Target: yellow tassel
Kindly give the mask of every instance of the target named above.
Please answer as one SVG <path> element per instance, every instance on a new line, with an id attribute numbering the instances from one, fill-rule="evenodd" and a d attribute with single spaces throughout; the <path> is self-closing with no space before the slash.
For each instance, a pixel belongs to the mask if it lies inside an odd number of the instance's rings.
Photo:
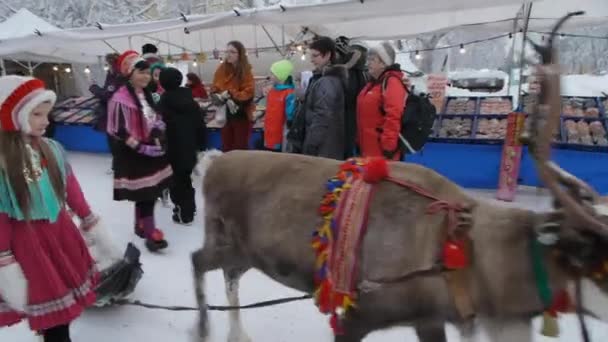
<path id="1" fill-rule="evenodd" d="M 549 312 L 545 311 L 543 314 L 542 328 L 541 333 L 544 336 L 555 338 L 559 336 L 559 326 L 556 317 L 552 316 Z"/>
<path id="2" fill-rule="evenodd" d="M 354 303 L 349 296 L 344 296 L 342 306 L 344 309 L 346 311 L 352 307 L 354 307 Z"/>

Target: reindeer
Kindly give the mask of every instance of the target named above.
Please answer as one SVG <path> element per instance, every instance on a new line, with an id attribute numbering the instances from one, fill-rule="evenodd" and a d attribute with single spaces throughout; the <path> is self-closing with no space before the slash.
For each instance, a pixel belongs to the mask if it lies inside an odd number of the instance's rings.
<path id="1" fill-rule="evenodd" d="M 608 270 L 604 261 L 608 260 L 608 217 L 602 215 L 598 194 L 582 181 L 562 170 L 549 159 L 551 137 L 560 114 L 559 76 L 550 45 L 541 52 L 544 64 L 539 67 L 543 86 L 538 114 L 533 117 L 533 130 L 529 143 L 535 156 L 541 178 L 555 196 L 556 209 L 543 213 L 506 207 L 472 198 L 459 187 L 441 175 L 424 167 L 407 163 L 389 162 L 390 177 L 378 183 L 369 211 L 368 227 L 359 252 L 358 292 L 357 306 L 342 317 L 343 333 L 335 336 L 334 342 L 359 342 L 372 331 L 399 325 L 412 325 L 422 342 L 446 342 L 444 324 L 449 321 L 459 328 L 465 341 L 472 340 L 475 326 L 482 324 L 493 342 L 532 342 L 531 319 L 548 308 L 539 295 L 533 259 L 544 265 L 549 290 L 569 289 L 576 283 L 577 304 L 602 319 L 608 319 Z M 282 284 L 306 293 L 314 292 L 315 257 L 310 244 L 311 234 L 320 221 L 317 211 L 326 180 L 336 174 L 340 161 L 290 154 L 279 154 L 257 151 L 235 151 L 224 154 L 207 154 L 204 159 L 203 193 L 205 205 L 205 246 L 192 254 L 195 291 L 200 311 L 198 330 L 201 342 L 207 340 L 209 332 L 204 286 L 205 272 L 223 269 L 227 296 L 230 305 L 239 306 L 239 279 L 248 269 L 255 268 Z M 434 200 L 404 186 L 405 182 L 426 189 L 445 203 L 457 203 L 458 230 L 469 242 L 470 265 L 463 272 L 455 273 L 436 267 L 437 250 L 445 238 L 445 215 L 429 214 L 428 209 Z M 242 326 L 238 311 L 231 311 L 228 342 L 244 342 L 250 340 Z M 530 246 L 543 246 L 535 260 Z"/>

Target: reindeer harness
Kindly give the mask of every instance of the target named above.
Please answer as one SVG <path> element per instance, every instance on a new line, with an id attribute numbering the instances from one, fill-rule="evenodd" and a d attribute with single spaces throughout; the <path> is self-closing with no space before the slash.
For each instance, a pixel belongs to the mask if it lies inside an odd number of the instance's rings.
<path id="1" fill-rule="evenodd" d="M 357 271 L 356 262 L 345 265 L 335 260 L 347 255 L 353 257 L 358 255 L 359 245 L 353 246 L 345 250 L 343 245 L 348 243 L 342 235 L 353 235 L 352 231 L 341 232 L 344 228 L 336 217 L 345 217 L 342 201 L 351 202 L 358 202 L 358 216 L 364 215 L 361 223 L 365 226 L 373 186 L 383 180 L 399 185 L 433 201 L 426 209 L 426 215 L 434 215 L 442 212 L 446 213 L 446 226 L 442 231 L 440 240 L 443 244 L 439 264 L 428 269 L 409 273 L 394 279 L 384 279 L 381 283 L 392 283 L 404 281 L 421 273 L 442 273 L 447 284 L 458 312 L 465 322 L 474 319 L 475 312 L 468 284 L 471 242 L 466 233 L 466 229 L 470 227 L 470 220 L 462 219 L 462 214 L 471 210 L 463 205 L 440 199 L 429 191 L 414 183 L 389 176 L 387 161 L 383 159 L 357 159 L 353 158 L 342 164 L 337 175 L 328 181 L 327 192 L 322 201 L 318 212 L 324 217 L 323 224 L 314 232 L 312 245 L 317 257 L 315 279 L 315 301 L 322 313 L 331 314 L 330 324 L 336 335 L 344 334 L 341 322 L 350 309 L 356 307 L 357 287 L 355 283 Z M 365 232 L 364 228 L 354 232 L 355 238 L 360 243 Z M 369 195 L 356 196 L 353 200 L 350 192 Z M 367 191 L 361 190 L 363 182 L 367 183 Z M 352 282 L 345 282 L 343 278 L 348 278 Z"/>

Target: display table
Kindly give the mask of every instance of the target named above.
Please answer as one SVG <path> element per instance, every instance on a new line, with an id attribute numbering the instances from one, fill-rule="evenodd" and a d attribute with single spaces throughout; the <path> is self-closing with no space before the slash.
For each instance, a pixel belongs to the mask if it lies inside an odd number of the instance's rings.
<path id="1" fill-rule="evenodd" d="M 470 188 L 497 189 L 502 145 L 459 144 L 449 143 L 429 142 L 420 154 L 408 156 L 405 161 L 422 165 L 436 171 L 462 187 Z M 557 148 L 552 148 L 552 159 L 561 167 L 589 184 L 601 194 L 608 194 L 608 152 L 596 152 Z M 524 148 L 518 184 L 529 186 L 541 186 L 534 162 L 528 150 Z"/>

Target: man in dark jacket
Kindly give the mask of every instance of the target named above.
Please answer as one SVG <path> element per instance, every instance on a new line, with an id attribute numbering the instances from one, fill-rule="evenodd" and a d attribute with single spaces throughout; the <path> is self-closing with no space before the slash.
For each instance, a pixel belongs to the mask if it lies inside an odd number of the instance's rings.
<path id="1" fill-rule="evenodd" d="M 348 75 L 348 82 L 345 91 L 345 158 L 349 158 L 355 156 L 357 128 L 356 115 L 357 111 L 356 108 L 358 95 L 368 82 L 369 78 L 366 65 L 367 59 L 367 49 L 361 45 L 355 44 L 351 44 L 351 39 L 341 36 L 336 39 L 336 45 L 338 58 L 338 63 L 346 67 Z"/>
<path id="2" fill-rule="evenodd" d="M 167 154 L 173 170 L 173 180 L 170 190 L 170 197 L 175 206 L 173 217 L 173 221 L 179 224 L 189 225 L 193 223 L 195 208 L 194 189 L 192 185 L 191 175 L 197 161 L 197 152 L 204 141 L 205 129 L 201 108 L 194 100 L 190 88 L 181 87 L 183 76 L 180 71 L 174 68 L 167 68 L 160 73 L 160 82 L 165 91 L 161 97 L 160 104 L 161 113 L 166 124 L 166 133 L 168 148 Z"/>
<path id="3" fill-rule="evenodd" d="M 342 66 L 334 65 L 336 58 L 336 49 L 334 41 L 327 37 L 321 37 L 312 42 L 309 48 L 311 61 L 315 68 L 313 76 L 309 82 L 304 99 L 300 106 L 289 134 L 288 139 L 292 147 L 291 151 L 308 155 L 343 160 L 345 152 L 345 128 L 344 123 L 345 101 L 345 89 L 347 77 L 346 69 Z"/>
<path id="4" fill-rule="evenodd" d="M 108 102 L 112 96 L 126 81 L 118 69 L 117 60 L 119 56 L 117 53 L 112 53 L 105 56 L 108 69 L 103 87 L 96 84 L 90 86 L 89 90 L 99 101 L 99 105 L 96 109 L 96 113 L 97 122 L 95 126 L 96 130 L 106 133 L 109 148 L 111 152 L 114 150 L 115 141 L 106 131 L 108 109 L 107 106 Z M 115 168 L 112 162 L 112 170 Z"/>

